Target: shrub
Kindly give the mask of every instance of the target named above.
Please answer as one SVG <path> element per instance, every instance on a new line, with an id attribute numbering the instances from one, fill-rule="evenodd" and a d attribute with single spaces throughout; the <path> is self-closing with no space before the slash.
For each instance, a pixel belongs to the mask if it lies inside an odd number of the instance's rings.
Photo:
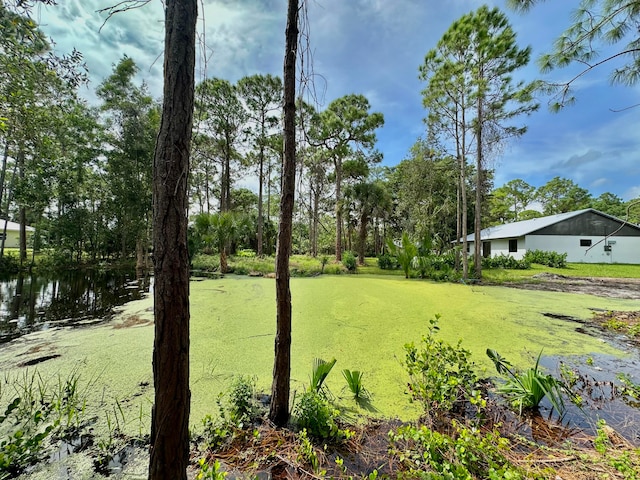
<path id="1" fill-rule="evenodd" d="M 243 376 L 238 376 L 232 382 L 229 393 L 229 412 L 231 421 L 238 425 L 241 425 L 246 422 L 252 420 L 255 415 L 256 410 L 255 397 L 255 389 L 253 379 Z"/>
<path id="2" fill-rule="evenodd" d="M 411 343 L 405 345 L 406 358 L 404 364 L 410 377 L 409 390 L 413 401 L 422 402 L 427 417 L 441 417 L 451 410 L 463 413 L 467 400 L 478 406 L 485 404 L 476 388 L 478 380 L 474 370 L 474 364 L 469 360 L 470 352 L 461 347 L 461 340 L 454 346 L 436 338 L 437 326 L 440 317 L 437 313 L 434 319 L 430 319 L 428 333 L 422 337 L 421 343 L 417 346 Z"/>
<path id="3" fill-rule="evenodd" d="M 311 435 L 316 437 L 325 439 L 332 438 L 337 438 L 341 433 L 336 423 L 336 419 L 339 413 L 322 395 L 312 390 L 306 390 L 300 398 L 294 409 L 294 414 L 297 419 L 297 424 L 300 429 L 305 429 Z"/>
<path id="4" fill-rule="evenodd" d="M 556 268 L 566 268 L 566 263 L 567 253 L 560 253 L 552 251 L 530 250 L 525 253 L 524 259 L 530 263 L 534 263 Z"/>
<path id="5" fill-rule="evenodd" d="M 239 249 L 241 250 L 237 250 L 235 256 L 240 257 L 251 258 L 256 257 L 256 252 L 252 249 Z"/>
<path id="6" fill-rule="evenodd" d="M 501 254 L 496 256 L 484 258 L 482 260 L 482 264 L 483 268 L 495 268 L 512 269 L 525 270 L 531 268 L 531 263 L 526 257 L 520 260 L 518 260 L 509 255 Z"/>
<path id="7" fill-rule="evenodd" d="M 398 268 L 398 264 L 395 257 L 388 254 L 382 254 L 377 257 L 378 267 L 383 270 L 392 270 Z"/>
<path id="8" fill-rule="evenodd" d="M 522 471 L 508 460 L 504 453 L 509 447 L 509 442 L 496 431 L 490 431 L 484 434 L 475 429 L 462 426 L 453 421 L 454 435 L 450 436 L 431 430 L 425 426 L 418 427 L 411 425 L 402 426 L 395 432 L 390 432 L 391 452 L 400 459 L 407 472 L 397 478 L 452 479 L 470 479 L 475 478 L 498 479 L 516 479 L 525 477 Z"/>
<path id="9" fill-rule="evenodd" d="M 357 267 L 357 260 L 355 256 L 352 252 L 348 251 L 343 254 L 342 262 L 346 269 L 350 272 L 355 272 Z"/>
<path id="10" fill-rule="evenodd" d="M 19 272 L 20 268 L 19 261 L 18 257 L 10 254 L 5 253 L 5 254 L 0 260 L 0 272 L 5 273 L 15 273 Z"/>

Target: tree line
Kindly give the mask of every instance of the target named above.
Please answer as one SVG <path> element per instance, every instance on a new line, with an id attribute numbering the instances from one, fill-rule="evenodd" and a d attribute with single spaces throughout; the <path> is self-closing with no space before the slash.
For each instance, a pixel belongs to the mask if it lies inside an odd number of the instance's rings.
<path id="1" fill-rule="evenodd" d="M 487 164 L 507 139 L 524 134 L 525 128 L 514 121 L 538 108 L 532 96 L 536 83 L 513 83 L 511 73 L 529 62 L 529 49 L 518 48 L 514 33 L 500 10 L 483 7 L 455 21 L 419 68 L 424 88 L 426 137 L 418 139 L 404 160 L 392 167 L 381 167 L 382 154 L 376 149 L 376 130 L 384 125 L 383 114 L 372 111 L 368 98 L 353 93 L 334 100 L 323 109 L 296 99 L 297 180 L 292 229 L 293 253 L 333 254 L 338 262 L 346 249 L 357 253 L 360 264 L 366 256 L 382 254 L 387 238 L 398 238 L 406 231 L 414 240 L 430 238 L 437 249 L 444 250 L 470 232 L 487 226 L 589 207 L 624 218 L 627 204 L 609 191 L 596 198 L 570 180 L 557 177 L 537 189 L 518 178 L 493 189 L 493 171 Z M 30 245 L 59 264 L 135 258 L 138 266 L 149 267 L 152 225 L 152 162 L 160 118 L 160 104 L 150 94 L 133 59 L 124 55 L 94 91 L 100 103 L 92 107 L 78 96 L 78 88 L 85 80 L 80 53 L 54 58 L 48 41 L 31 19 L 2 6 L 0 21 L 9 26 L 1 40 L 2 167 L 0 173 L 0 216 L 37 228 Z M 220 252 L 224 256 L 246 247 L 261 255 L 275 253 L 283 145 L 283 81 L 277 76 L 257 73 L 232 82 L 219 78 L 205 79 L 195 85 L 193 135 L 188 186 L 190 221 L 190 252 Z M 23 230 L 20 260 L 27 262 L 26 234 Z M 465 247 L 460 249 L 461 268 L 468 272 Z"/>

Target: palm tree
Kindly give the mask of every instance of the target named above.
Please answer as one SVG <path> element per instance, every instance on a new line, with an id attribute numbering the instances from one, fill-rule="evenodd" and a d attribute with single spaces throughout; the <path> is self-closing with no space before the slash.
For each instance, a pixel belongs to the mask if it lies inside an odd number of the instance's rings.
<path id="1" fill-rule="evenodd" d="M 218 250 L 220 259 L 220 272 L 224 274 L 229 272 L 227 260 L 227 255 L 229 246 L 236 236 L 238 231 L 238 222 L 235 216 L 232 212 L 224 212 L 213 214 L 204 213 L 198 214 L 195 218 L 195 228 L 203 243 Z"/>
<path id="2" fill-rule="evenodd" d="M 345 198 L 358 217 L 358 264 L 364 265 L 367 232 L 367 227 L 370 220 L 375 216 L 380 216 L 390 209 L 391 203 L 390 197 L 387 191 L 380 182 L 363 182 L 349 187 L 345 193 Z"/>

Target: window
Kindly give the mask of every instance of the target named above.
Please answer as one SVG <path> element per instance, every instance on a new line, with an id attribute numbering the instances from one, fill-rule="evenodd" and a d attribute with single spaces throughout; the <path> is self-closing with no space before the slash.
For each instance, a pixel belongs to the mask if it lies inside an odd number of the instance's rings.
<path id="1" fill-rule="evenodd" d="M 580 246 L 583 247 L 590 247 L 592 244 L 592 240 L 590 239 L 580 239 Z"/>
<path id="2" fill-rule="evenodd" d="M 512 239 L 510 240 L 509 241 L 509 251 L 510 253 L 517 252 L 518 250 L 517 239 Z"/>

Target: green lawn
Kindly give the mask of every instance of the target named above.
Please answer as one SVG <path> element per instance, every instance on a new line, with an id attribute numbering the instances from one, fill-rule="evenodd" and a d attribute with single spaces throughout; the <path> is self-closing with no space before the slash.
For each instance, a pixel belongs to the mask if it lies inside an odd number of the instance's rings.
<path id="1" fill-rule="evenodd" d="M 521 366 L 530 365 L 541 348 L 548 355 L 623 354 L 598 339 L 575 331 L 575 324 L 542 316 L 543 311 L 589 319 L 591 308 L 622 310 L 638 309 L 637 301 L 611 300 L 593 296 L 409 280 L 399 277 L 359 275 L 324 276 L 312 278 L 293 278 L 292 283 L 293 309 L 292 390 L 299 392 L 305 389 L 314 357 L 337 358 L 336 367 L 328 379 L 329 388 L 339 396 L 344 384 L 340 370 L 347 369 L 364 371 L 364 386 L 373 393 L 373 404 L 381 415 L 409 418 L 417 414 L 404 392 L 407 378 L 402 367 L 403 344 L 418 341 L 435 313 L 441 313 L 441 337 L 453 343 L 462 338 L 464 347 L 470 349 L 481 375 L 495 375 L 484 352 L 489 346 Z M 275 322 L 275 285 L 273 279 L 230 276 L 223 279 L 191 282 L 191 380 L 193 401 L 191 423 L 197 429 L 203 416 L 218 411 L 215 401 L 219 392 L 226 389 L 233 374 L 253 375 L 261 389 L 269 390 L 272 369 Z M 77 369 L 85 380 L 96 379 L 89 408 L 110 409 L 117 400 L 125 412 L 124 428 L 134 433 L 147 428 L 152 392 L 151 354 L 154 329 L 149 323 L 120 329 L 112 323 L 103 326 L 38 333 L 3 346 L 0 356 L 0 372 L 22 375 L 25 369 L 16 365 L 34 355 L 61 354 L 37 366 L 44 378 Z M 142 320 L 150 318 L 151 298 L 127 305 L 125 317 L 136 316 Z"/>
<path id="2" fill-rule="evenodd" d="M 620 264 L 603 264 L 569 263 L 566 268 L 555 268 L 534 264 L 527 270 L 483 269 L 483 280 L 488 283 L 500 284 L 506 282 L 514 282 L 528 280 L 533 276 L 544 272 L 567 276 L 584 277 L 640 278 L 640 265 Z M 254 257 L 231 257 L 229 263 L 241 273 L 246 273 L 253 271 L 265 274 L 274 272 L 275 259 L 271 257 L 258 258 Z M 320 259 L 322 255 L 315 258 L 304 255 L 293 255 L 290 261 L 291 271 L 294 276 L 312 276 L 320 274 L 322 268 Z M 364 266 L 358 266 L 355 274 L 395 276 L 404 276 L 402 269 L 383 270 L 378 267 L 377 259 L 372 257 L 366 257 Z M 198 255 L 194 261 L 194 269 L 211 270 L 218 266 L 218 256 Z M 344 274 L 348 273 L 342 264 L 335 262 L 335 256 L 326 256 L 328 260 L 323 273 L 330 274 Z"/>

